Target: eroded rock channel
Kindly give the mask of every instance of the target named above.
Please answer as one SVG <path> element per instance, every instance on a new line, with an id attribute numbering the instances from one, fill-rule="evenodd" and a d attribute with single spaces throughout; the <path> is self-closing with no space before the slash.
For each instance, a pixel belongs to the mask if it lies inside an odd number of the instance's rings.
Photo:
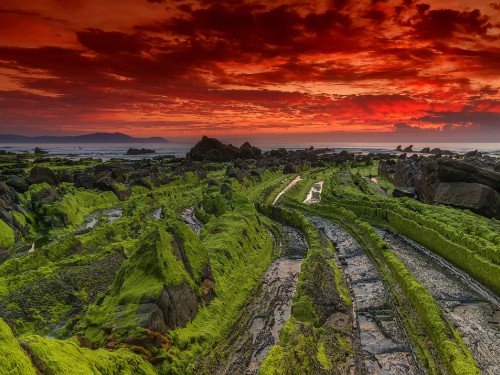
<path id="1" fill-rule="evenodd" d="M 284 225 L 283 230 L 283 236 L 276 244 L 279 257 L 272 263 L 263 276 L 262 283 L 251 302 L 249 302 L 227 341 L 216 349 L 216 353 L 209 363 L 204 363 L 202 366 L 206 373 L 223 374 L 257 374 L 261 364 L 272 346 L 279 342 L 279 335 L 284 324 L 291 316 L 292 298 L 295 292 L 302 262 L 307 252 L 307 245 L 300 232 Z"/>
<path id="2" fill-rule="evenodd" d="M 378 233 L 382 236 L 399 258 L 404 262 L 420 283 L 425 286 L 433 296 L 445 315 L 462 336 L 465 343 L 474 356 L 483 373 L 489 375 L 500 374 L 500 307 L 499 298 L 490 292 L 461 271 L 457 269 L 424 247 L 402 236 L 378 228 Z"/>
<path id="3" fill-rule="evenodd" d="M 376 266 L 366 253 L 363 247 L 344 229 L 326 219 L 317 216 L 307 215 L 312 221 L 332 242 L 336 249 L 336 253 L 345 274 L 349 281 L 357 323 L 359 330 L 359 344 L 361 348 L 365 370 L 369 374 L 417 374 L 421 373 L 413 352 L 411 345 L 401 324 L 396 310 L 390 298 L 390 294 Z"/>

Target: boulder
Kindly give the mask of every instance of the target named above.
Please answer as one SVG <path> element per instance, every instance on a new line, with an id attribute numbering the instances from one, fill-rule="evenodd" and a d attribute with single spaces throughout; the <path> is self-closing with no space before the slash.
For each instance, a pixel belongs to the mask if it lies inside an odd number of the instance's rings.
<path id="1" fill-rule="evenodd" d="M 411 187 L 395 187 L 393 193 L 393 197 L 398 198 L 406 197 L 413 198 L 415 197 L 416 193 L 416 192 L 415 188 Z"/>
<path id="2" fill-rule="evenodd" d="M 126 155 L 142 155 L 155 153 L 156 151 L 152 149 L 140 148 L 142 149 L 133 148 L 129 148 L 126 153 Z"/>
<path id="3" fill-rule="evenodd" d="M 46 151 L 45 151 L 39 147 L 35 147 L 34 152 L 34 154 L 38 155 L 47 154 L 49 153 Z"/>
<path id="4" fill-rule="evenodd" d="M 396 151 L 402 152 L 403 150 L 402 151 L 402 146 L 400 145 L 398 145 L 395 150 Z"/>
<path id="5" fill-rule="evenodd" d="M 60 173 L 59 177 L 61 181 L 61 182 L 70 183 L 74 183 L 75 179 L 74 175 L 72 172 L 66 171 L 64 171 Z"/>
<path id="6" fill-rule="evenodd" d="M 250 172 L 235 168 L 228 168 L 227 172 L 228 176 L 234 178 L 241 184 L 245 182 L 245 179 L 250 180 L 251 180 L 252 176 L 251 176 Z"/>
<path id="7" fill-rule="evenodd" d="M 117 196 L 120 201 L 124 201 L 130 197 L 132 193 L 132 191 L 130 187 L 114 181 L 108 177 L 104 177 L 96 182 L 95 186 L 99 189 L 105 191 L 112 191 Z"/>
<path id="8" fill-rule="evenodd" d="M 420 152 L 421 153 L 427 153 L 427 154 L 431 153 L 431 149 L 428 147 L 423 148 Z"/>
<path id="9" fill-rule="evenodd" d="M 5 183 L 9 186 L 13 188 L 19 193 L 23 193 L 29 190 L 29 185 L 25 179 L 21 177 L 17 176 L 11 176 Z"/>
<path id="10" fill-rule="evenodd" d="M 60 183 L 59 179 L 51 169 L 45 167 L 35 166 L 31 170 L 29 175 L 27 179 L 28 183 L 31 184 L 48 183 L 49 185 L 56 186 Z"/>
<path id="11" fill-rule="evenodd" d="M 140 305 L 137 311 L 137 316 L 136 321 L 138 326 L 154 331 L 159 332 L 166 332 L 168 329 L 167 324 L 166 326 L 163 312 L 157 304 L 153 303 L 144 303 Z"/>
<path id="12" fill-rule="evenodd" d="M 409 146 L 404 149 L 403 148 L 403 152 L 413 152 L 413 145 L 411 145 Z"/>
<path id="13" fill-rule="evenodd" d="M 237 159 L 255 159 L 261 157 L 261 150 L 256 147 L 251 146 L 247 141 L 239 148 L 236 147 L 230 144 L 224 144 L 217 139 L 203 136 L 201 140 L 189 151 L 187 155 L 191 160 L 200 161 L 204 161 L 225 162 Z"/>
<path id="14" fill-rule="evenodd" d="M 441 181 L 446 182 L 465 182 L 482 184 L 487 186 L 500 193 L 500 173 L 490 170 L 479 168 L 469 163 L 463 161 L 445 158 L 440 158 L 438 161 L 438 176 Z"/>
<path id="15" fill-rule="evenodd" d="M 486 185 L 476 183 L 460 182 L 444 182 L 439 185 L 434 198 L 434 203 L 439 204 L 443 204 L 463 209 L 468 209 L 483 216 L 492 217 L 500 217 L 500 194 Z"/>
<path id="16" fill-rule="evenodd" d="M 382 176 L 383 177 L 388 177 L 393 175 L 396 171 L 396 164 L 397 164 L 395 160 L 389 159 L 390 160 L 386 160 L 380 161 L 380 162 L 378 166 L 378 175 Z"/>
<path id="17" fill-rule="evenodd" d="M 240 157 L 243 159 L 256 159 L 260 157 L 261 155 L 261 151 L 259 148 L 252 146 L 249 142 L 245 142 L 239 147 Z"/>
<path id="18" fill-rule="evenodd" d="M 45 205 L 50 204 L 51 204 L 57 201 L 59 197 L 59 193 L 57 188 L 43 188 L 31 196 L 31 200 L 34 207 L 39 208 L 40 208 Z"/>
<path id="19" fill-rule="evenodd" d="M 77 188 L 82 187 L 86 189 L 91 189 L 96 187 L 97 181 L 96 177 L 94 175 L 85 173 L 80 173 L 74 177 L 74 186 Z"/>
<path id="20" fill-rule="evenodd" d="M 189 285 L 187 281 L 183 281 L 180 285 L 164 287 L 161 292 L 160 296 L 156 303 L 161 309 L 163 313 L 166 325 L 169 329 L 173 329 L 177 327 L 183 327 L 196 316 L 198 305 L 198 299 L 195 292 Z"/>

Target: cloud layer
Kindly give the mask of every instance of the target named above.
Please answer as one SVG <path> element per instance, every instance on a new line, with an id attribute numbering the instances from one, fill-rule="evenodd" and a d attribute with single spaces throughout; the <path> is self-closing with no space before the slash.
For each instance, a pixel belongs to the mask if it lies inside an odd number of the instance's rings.
<path id="1" fill-rule="evenodd" d="M 388 132 L 392 134 L 414 134 L 429 131 L 441 137 L 454 137 L 465 132 L 487 140 L 500 140 L 500 4 L 491 1 L 337 0 L 320 2 L 215 0 L 185 1 L 140 0 L 108 1 L 5 0 L 0 11 L 0 129 L 2 133 L 46 134 L 121 130 L 135 135 L 196 136 L 204 134 L 367 132 Z"/>

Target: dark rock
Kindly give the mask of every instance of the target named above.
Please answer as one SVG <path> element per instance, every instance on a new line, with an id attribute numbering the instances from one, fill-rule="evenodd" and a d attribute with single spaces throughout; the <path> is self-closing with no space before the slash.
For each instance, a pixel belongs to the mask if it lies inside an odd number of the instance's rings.
<path id="1" fill-rule="evenodd" d="M 56 186 L 60 183 L 59 179 L 51 169 L 44 167 L 35 166 L 31 170 L 29 175 L 27 179 L 28 183 L 31 184 L 48 183 L 49 185 Z"/>
<path id="2" fill-rule="evenodd" d="M 196 316 L 198 305 L 198 300 L 195 292 L 190 287 L 186 280 L 183 283 L 177 286 L 172 286 L 164 287 L 158 300 L 157 304 L 163 312 L 166 325 L 169 329 L 173 329 L 177 327 L 183 327 Z"/>
<path id="3" fill-rule="evenodd" d="M 434 203 L 439 204 L 443 204 L 462 209 L 468 209 L 483 216 L 492 217 L 499 217 L 500 213 L 500 194 L 494 190 L 487 186 L 476 183 L 458 182 L 444 182 L 439 185 L 434 198 Z"/>
<path id="4" fill-rule="evenodd" d="M 230 186 L 226 183 L 224 183 L 223 185 L 222 183 L 220 190 L 221 190 L 221 194 L 224 195 L 231 191 L 231 190 Z"/>
<path id="5" fill-rule="evenodd" d="M 448 158 L 424 157 L 417 160 L 413 159 L 403 159 L 398 162 L 394 179 L 397 186 L 415 188 L 418 199 L 429 204 L 437 203 L 446 204 L 456 207 L 470 209 L 475 212 L 490 217 L 498 217 L 500 213 L 499 203 L 495 203 L 498 196 L 490 191 L 500 193 L 500 173 L 493 170 L 481 168 L 467 162 Z M 445 197 L 449 192 L 449 198 Z"/>
<path id="6" fill-rule="evenodd" d="M 393 193 L 393 197 L 399 198 L 406 197 L 414 198 L 416 194 L 416 192 L 415 188 L 411 187 L 395 187 Z"/>
<path id="7" fill-rule="evenodd" d="M 97 181 L 95 186 L 99 189 L 105 191 L 111 191 L 122 201 L 126 200 L 131 196 L 132 192 L 131 188 L 122 184 L 118 183 L 114 181 L 108 177 L 104 177 Z"/>
<path id="8" fill-rule="evenodd" d="M 440 158 L 438 161 L 438 176 L 441 181 L 446 182 L 465 182 L 482 184 L 490 187 L 500 193 L 500 173 L 493 171 L 479 168 L 467 162 L 445 158 Z"/>
<path id="9" fill-rule="evenodd" d="M 475 151 L 470 151 L 465 154 L 465 157 L 476 157 L 476 156 L 480 157 L 483 155 L 477 150 L 473 150 Z"/>
<path id="10" fill-rule="evenodd" d="M 39 147 L 35 147 L 34 152 L 34 154 L 40 155 L 41 154 L 49 154 L 47 153 L 49 152 L 45 151 Z"/>
<path id="11" fill-rule="evenodd" d="M 206 304 L 208 304 L 216 297 L 215 290 L 215 280 L 210 263 L 206 263 L 203 267 L 201 273 L 201 287 L 203 294 L 203 299 Z"/>
<path id="12" fill-rule="evenodd" d="M 261 150 L 252 146 L 246 141 L 239 149 L 231 144 L 227 145 L 214 138 L 210 138 L 204 135 L 203 138 L 188 152 L 187 156 L 191 159 L 197 161 L 205 161 L 224 162 L 234 160 L 239 158 L 244 159 L 254 159 L 259 158 L 261 154 Z"/>
<path id="13" fill-rule="evenodd" d="M 424 153 L 431 153 L 431 151 L 429 147 L 426 147 L 424 148 L 419 152 Z"/>
<path id="14" fill-rule="evenodd" d="M 77 188 L 82 187 L 86 189 L 91 189 L 96 187 L 97 181 L 96 177 L 94 175 L 85 173 L 80 173 L 75 176 L 74 181 L 74 186 Z"/>
<path id="15" fill-rule="evenodd" d="M 403 152 L 413 152 L 413 145 L 411 145 L 409 146 L 404 149 L 403 148 Z"/>
<path id="16" fill-rule="evenodd" d="M 38 209 L 44 206 L 44 205 L 51 204 L 57 201 L 59 197 L 59 193 L 57 188 L 43 188 L 31 196 L 31 200 L 34 207 Z"/>
<path id="17" fill-rule="evenodd" d="M 29 186 L 27 182 L 24 178 L 17 176 L 11 176 L 5 183 L 16 190 L 17 192 L 22 193 L 23 193 L 29 190 Z"/>
<path id="18" fill-rule="evenodd" d="M 249 142 L 246 142 L 241 145 L 239 149 L 240 157 L 243 159 L 256 159 L 260 157 L 261 155 L 261 151 L 258 147 L 251 146 Z"/>
<path id="19" fill-rule="evenodd" d="M 290 163 L 289 163 L 284 166 L 283 171 L 284 174 L 292 174 L 297 173 L 297 166 L 294 165 Z"/>
<path id="20" fill-rule="evenodd" d="M 166 332 L 168 329 L 167 325 L 166 325 L 163 312 L 157 304 L 153 303 L 145 303 L 141 304 L 137 311 L 137 316 L 136 321 L 138 326 L 154 331 L 159 332 Z"/>
<path id="21" fill-rule="evenodd" d="M 234 178 L 241 184 L 245 182 L 245 179 L 250 180 L 251 180 L 251 175 L 248 171 L 244 171 L 236 168 L 228 168 L 227 172 L 228 176 Z"/>
<path id="22" fill-rule="evenodd" d="M 380 161 L 380 162 L 378 166 L 378 174 L 383 177 L 389 177 L 393 175 L 396 171 L 396 164 L 397 164 L 395 160 L 389 159 L 390 160 Z"/>
<path id="23" fill-rule="evenodd" d="M 140 148 L 142 149 L 133 148 L 129 148 L 126 153 L 126 155 L 142 155 L 155 153 L 156 151 L 152 149 Z"/>
<path id="24" fill-rule="evenodd" d="M 70 183 L 74 183 L 75 179 L 75 177 L 73 173 L 68 171 L 62 171 L 59 176 L 61 182 Z"/>
<path id="25" fill-rule="evenodd" d="M 217 186 L 217 187 L 219 186 L 219 182 L 217 180 L 211 179 L 207 181 L 207 183 L 208 187 Z"/>
<path id="26" fill-rule="evenodd" d="M 402 152 L 402 146 L 400 145 L 398 145 L 396 149 L 395 150 L 395 151 L 399 151 Z"/>

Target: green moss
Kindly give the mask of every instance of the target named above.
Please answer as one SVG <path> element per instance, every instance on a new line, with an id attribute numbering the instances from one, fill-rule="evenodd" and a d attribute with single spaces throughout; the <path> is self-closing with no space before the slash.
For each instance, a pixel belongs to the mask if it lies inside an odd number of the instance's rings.
<path id="1" fill-rule="evenodd" d="M 327 355 L 324 342 L 320 342 L 318 346 L 317 357 L 317 359 L 322 366 L 324 370 L 331 370 L 333 366 L 332 362 L 331 361 Z"/>
<path id="2" fill-rule="evenodd" d="M 33 367 L 29 358 L 22 350 L 8 325 L 0 318 L 0 374 L 3 375 L 35 375 L 36 371 Z"/>
<path id="3" fill-rule="evenodd" d="M 126 349 L 122 349 L 112 352 L 104 349 L 92 350 L 80 347 L 76 340 L 68 340 L 64 341 L 44 338 L 32 335 L 22 337 L 23 342 L 32 356 L 36 359 L 39 367 L 44 369 L 44 373 L 51 374 L 64 374 L 85 375 L 89 374 L 128 375 L 150 375 L 157 374 L 152 365 L 144 360 L 142 357 Z"/>
<path id="4" fill-rule="evenodd" d="M 88 311 L 84 321 L 86 335 L 95 340 L 102 342 L 104 336 L 101 328 L 112 325 L 118 327 L 117 331 L 125 335 L 136 326 L 135 321 L 136 311 L 144 297 L 158 298 L 164 286 L 177 286 L 186 280 L 193 289 L 198 290 L 198 286 L 191 278 L 182 262 L 177 259 L 173 252 L 172 244 L 174 240 L 161 223 L 157 226 L 153 228 L 142 238 L 140 246 L 122 266 L 115 279 L 110 293 L 100 305 L 93 305 Z"/>
<path id="5" fill-rule="evenodd" d="M 15 235 L 14 230 L 3 221 L 0 218 L 0 249 L 8 249 L 15 245 Z"/>
<path id="6" fill-rule="evenodd" d="M 21 213 L 17 211 L 12 211 L 13 215 L 16 220 L 23 228 L 26 226 L 27 222 L 26 217 Z"/>

